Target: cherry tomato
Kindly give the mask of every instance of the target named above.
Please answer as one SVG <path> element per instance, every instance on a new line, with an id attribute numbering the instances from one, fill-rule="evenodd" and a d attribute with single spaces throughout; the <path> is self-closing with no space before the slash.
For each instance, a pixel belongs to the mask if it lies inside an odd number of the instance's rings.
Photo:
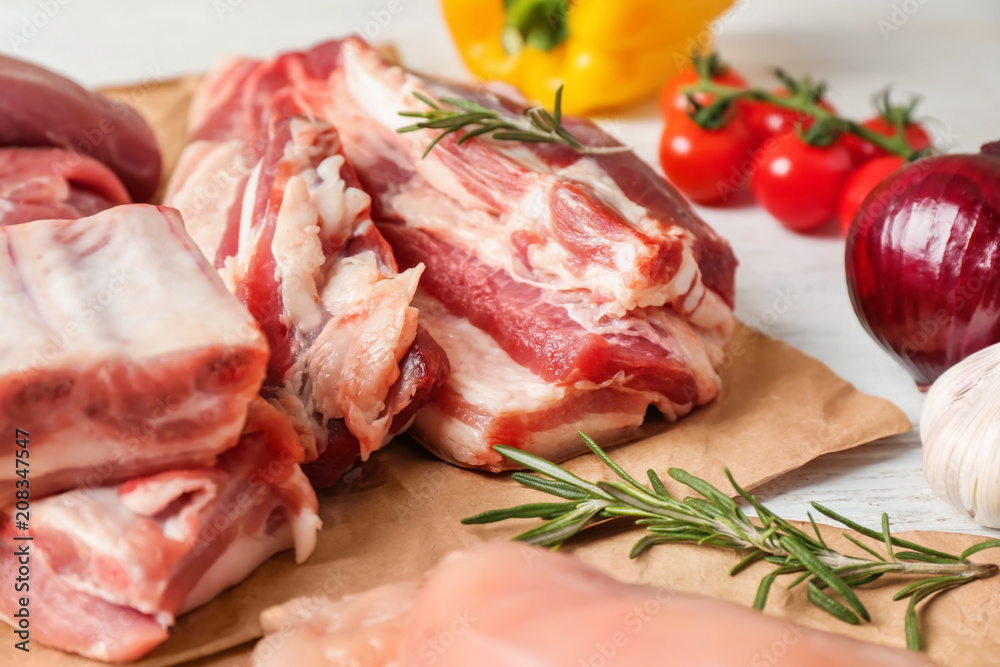
<path id="1" fill-rule="evenodd" d="M 847 236 L 852 223 L 865 199 L 875 188 L 882 181 L 891 173 L 903 165 L 904 161 L 902 157 L 893 155 L 888 155 L 874 158 L 855 170 L 846 181 L 840 196 L 837 214 L 840 229 L 843 235 Z"/>
<path id="2" fill-rule="evenodd" d="M 769 138 L 793 129 L 800 123 L 805 129 L 811 124 L 812 118 L 808 116 L 800 116 L 797 111 L 780 107 L 766 102 L 746 102 L 743 106 L 743 110 L 747 124 L 756 142 L 760 145 Z M 818 106 L 832 113 L 836 113 L 835 108 L 827 101 L 821 100 Z M 787 97 L 791 94 L 785 89 L 776 89 L 771 92 L 779 97 Z"/>
<path id="3" fill-rule="evenodd" d="M 852 169 L 851 157 L 847 149 L 838 141 L 827 147 L 813 147 L 804 142 L 795 131 L 788 131 L 774 138 L 772 145 L 760 161 L 752 177 L 752 188 L 756 200 L 784 226 L 797 231 L 804 231 L 817 227 L 831 218 L 836 211 L 840 192 Z"/>
<path id="4" fill-rule="evenodd" d="M 843 140 L 850 151 L 855 165 L 859 166 L 874 158 L 889 155 L 886 151 L 863 139 L 853 134 L 844 134 Z M 932 141 L 926 129 L 918 123 L 912 122 L 904 126 L 904 135 L 907 141 L 914 150 L 921 150 L 932 146 Z M 881 115 L 865 120 L 862 125 L 880 134 L 892 137 L 897 129 Z"/>
<path id="5" fill-rule="evenodd" d="M 686 95 L 680 90 L 684 87 L 695 84 L 699 81 L 699 76 L 692 65 L 683 70 L 667 83 L 660 96 L 660 107 L 661 113 L 665 118 L 675 113 L 688 113 L 691 109 Z M 712 76 L 711 80 L 717 84 L 743 88 L 747 87 L 747 81 L 736 71 L 729 67 L 723 66 L 718 74 Z M 710 104 L 714 97 L 711 93 L 694 93 L 695 101 L 704 106 Z"/>
<path id="6" fill-rule="evenodd" d="M 712 130 L 703 129 L 685 114 L 673 114 L 668 119 L 660 142 L 660 161 L 667 179 L 692 201 L 701 204 L 716 204 L 724 202 L 746 183 L 744 164 L 749 164 L 753 156 L 753 140 L 742 118 L 735 114 L 723 128 Z"/>

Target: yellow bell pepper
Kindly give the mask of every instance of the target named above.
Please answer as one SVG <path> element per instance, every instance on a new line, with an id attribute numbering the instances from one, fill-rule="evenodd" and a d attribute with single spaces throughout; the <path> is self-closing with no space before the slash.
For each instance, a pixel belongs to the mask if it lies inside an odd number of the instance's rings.
<path id="1" fill-rule="evenodd" d="M 690 54 L 695 47 L 706 52 L 711 46 L 710 22 L 728 7 L 734 0 L 442 0 L 445 19 L 467 67 L 480 79 L 505 81 L 519 87 L 526 97 L 550 106 L 559 85 L 565 85 L 563 108 L 568 113 L 578 114 L 620 106 L 647 97 L 661 88 L 664 82 L 689 63 Z"/>

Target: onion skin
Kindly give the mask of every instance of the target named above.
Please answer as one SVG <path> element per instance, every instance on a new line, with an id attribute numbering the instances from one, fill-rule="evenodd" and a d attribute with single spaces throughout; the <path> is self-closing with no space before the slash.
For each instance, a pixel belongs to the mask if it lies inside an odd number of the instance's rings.
<path id="1" fill-rule="evenodd" d="M 1000 142 L 984 145 L 980 153 L 934 156 L 913 162 L 887 177 L 865 200 L 853 224 L 846 245 L 846 271 L 849 294 L 857 316 L 872 338 L 907 368 L 923 392 L 946 370 L 971 354 L 1000 341 Z"/>

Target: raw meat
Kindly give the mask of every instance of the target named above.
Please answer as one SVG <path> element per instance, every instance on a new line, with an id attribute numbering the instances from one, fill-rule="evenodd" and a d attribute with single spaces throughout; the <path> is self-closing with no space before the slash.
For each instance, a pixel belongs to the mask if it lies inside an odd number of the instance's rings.
<path id="1" fill-rule="evenodd" d="M 254 649 L 253 664 L 257 667 L 293 665 L 307 667 L 417 665 L 499 667 L 553 667 L 614 664 L 631 665 L 740 667 L 774 662 L 793 667 L 933 667 L 933 662 L 919 653 L 883 648 L 797 625 L 730 603 L 643 586 L 622 584 L 568 556 L 513 543 L 491 543 L 448 555 L 431 571 L 422 585 L 394 584 L 336 601 L 303 597 L 262 613 L 261 623 L 266 635 Z"/>
<path id="2" fill-rule="evenodd" d="M 111 169 L 125 185 L 134 200 L 147 202 L 158 188 L 162 167 L 160 153 L 152 131 L 139 114 L 127 105 L 88 91 L 72 81 L 39 66 L 6 56 L 0 56 L 0 146 L 53 147 L 91 156 Z"/>
<path id="3" fill-rule="evenodd" d="M 0 148 L 0 226 L 45 219 L 73 219 L 90 216 L 116 205 L 131 203 L 129 195 L 115 174 L 101 163 L 89 157 L 55 148 Z"/>
<path id="4" fill-rule="evenodd" d="M 192 109 L 189 126 L 196 141 L 223 142 L 233 133 L 258 138 L 273 115 L 290 108 L 333 122 L 364 190 L 371 194 L 373 214 L 402 268 L 426 266 L 420 285 L 431 315 L 421 315 L 433 335 L 443 340 L 449 327 L 458 326 L 469 335 L 449 338 L 444 349 L 462 369 L 418 416 L 414 435 L 442 457 L 464 465 L 500 469 L 491 444 L 516 444 L 551 458 L 564 458 L 582 450 L 571 422 L 591 427 L 604 443 L 631 435 L 650 404 L 673 420 L 714 399 L 719 391 L 718 365 L 731 330 L 736 261 L 728 244 L 706 225 L 667 183 L 631 152 L 589 157 L 564 146 L 499 141 L 483 136 L 458 146 L 461 132 L 444 137 L 426 157 L 422 156 L 435 131 L 396 132 L 411 121 L 398 112 L 427 110 L 415 95 L 464 97 L 513 117 L 523 112 L 523 99 L 487 85 L 475 90 L 412 75 L 387 62 L 360 38 L 347 38 L 264 62 L 242 59 L 224 62 L 209 76 Z M 618 143 L 588 120 L 566 119 L 565 124 L 585 145 L 614 146 Z M 495 366 L 472 363 L 491 348 L 473 330 L 492 338 Z M 534 387 L 530 401 L 515 382 Z M 504 406 L 512 393 L 521 399 Z"/>
<path id="5" fill-rule="evenodd" d="M 213 465 L 217 454 L 237 443 L 248 406 L 261 386 L 267 363 L 267 343 L 253 319 L 229 292 L 184 231 L 180 216 L 172 209 L 138 204 L 119 206 L 81 220 L 46 220 L 0 227 L 0 375 L 0 432 L 13 434 L 17 428 L 30 433 L 32 495 L 36 497 L 70 488 L 99 486 L 171 468 Z M 12 503 L 15 477 L 15 441 L 10 437 L 0 444 L 0 507 Z"/>
<path id="6" fill-rule="evenodd" d="M 18 568 L 17 548 L 28 549 L 30 564 L 30 618 L 32 637 L 51 646 L 100 660 L 122 662 L 138 659 L 164 640 L 177 615 L 209 601 L 224 589 L 241 581 L 272 554 L 294 547 L 299 564 L 312 552 L 319 523 L 316 496 L 298 465 L 304 455 L 288 420 L 262 399 L 252 404 L 240 442 L 222 455 L 213 467 L 178 469 L 129 480 L 123 484 L 68 492 L 32 502 L 30 516 L 30 542 L 16 540 L 28 534 L 17 529 L 13 509 L 0 515 L 0 569 L 6 581 L 13 582 Z M 0 595 L 0 617 L 15 627 L 19 596 L 11 584 Z"/>
<path id="7" fill-rule="evenodd" d="M 409 305 L 423 267 L 417 264 L 400 274 L 390 248 L 370 220 L 370 198 L 360 189 L 355 174 L 343 154 L 339 136 L 330 124 L 305 116 L 287 115 L 289 105 L 251 136 L 265 140 L 255 143 L 232 138 L 200 140 L 188 146 L 168 194 L 168 202 L 179 208 L 202 251 L 215 262 L 228 286 L 253 314 L 268 337 L 271 355 L 265 394 L 294 420 L 306 447 L 309 477 L 318 485 L 332 484 L 359 455 L 362 461 L 410 423 L 417 406 L 425 401 L 436 378 L 447 373 L 447 360 L 426 334 L 418 335 L 417 311 Z M 205 188 L 218 183 L 216 197 L 205 197 Z"/>
<path id="8" fill-rule="evenodd" d="M 420 320 L 446 352 L 452 372 L 436 390 L 434 399 L 419 411 L 411 434 L 439 457 L 459 465 L 499 471 L 506 467 L 504 458 L 482 443 L 500 443 L 543 454 L 552 459 L 567 459 L 579 451 L 578 429 L 604 443 L 621 442 L 638 434 L 651 400 L 649 395 L 612 386 L 599 388 L 547 382 L 516 362 L 485 332 L 463 318 L 452 314 L 440 303 L 418 290 L 414 303 L 420 310 Z"/>

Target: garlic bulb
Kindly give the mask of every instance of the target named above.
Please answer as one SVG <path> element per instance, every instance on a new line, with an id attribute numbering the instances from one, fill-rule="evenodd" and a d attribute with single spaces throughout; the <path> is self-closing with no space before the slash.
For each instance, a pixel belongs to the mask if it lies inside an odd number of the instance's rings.
<path id="1" fill-rule="evenodd" d="M 936 494 L 954 506 L 967 512 L 979 525 L 1000 528 L 1000 343 L 986 348 L 966 358 L 945 372 L 929 389 L 921 416 L 920 433 L 923 444 L 923 467 L 926 479 Z"/>

